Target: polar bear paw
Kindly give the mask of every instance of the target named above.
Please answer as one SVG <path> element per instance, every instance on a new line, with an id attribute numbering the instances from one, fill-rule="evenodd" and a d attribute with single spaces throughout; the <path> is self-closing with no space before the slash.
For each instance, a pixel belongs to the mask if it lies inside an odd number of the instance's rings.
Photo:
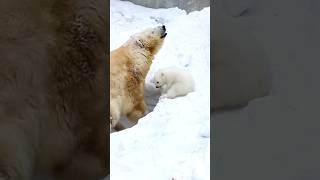
<path id="1" fill-rule="evenodd" d="M 159 98 L 160 100 L 163 99 L 167 98 L 167 95 L 161 95 Z"/>
<path id="2" fill-rule="evenodd" d="M 167 94 L 160 96 L 159 99 L 163 99 L 168 98 L 166 99 L 171 99 L 175 98 L 175 96 L 168 94 Z"/>

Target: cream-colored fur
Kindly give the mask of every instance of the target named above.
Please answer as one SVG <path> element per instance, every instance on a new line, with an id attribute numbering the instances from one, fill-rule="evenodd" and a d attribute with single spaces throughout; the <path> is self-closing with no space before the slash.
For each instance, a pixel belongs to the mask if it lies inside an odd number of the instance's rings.
<path id="1" fill-rule="evenodd" d="M 155 55 L 161 47 L 166 35 L 164 26 L 158 26 L 154 28 L 149 28 L 130 37 L 130 38 L 127 42 L 117 49 L 111 52 L 110 65 L 110 121 L 110 129 L 114 127 L 117 131 L 123 129 L 123 126 L 119 123 L 121 116 L 126 116 L 130 121 L 137 122 L 137 120 L 145 115 L 148 111 L 144 99 L 144 81 Z"/>
<path id="2" fill-rule="evenodd" d="M 161 92 L 161 94 L 160 99 L 167 98 L 172 99 L 180 96 L 184 96 L 191 92 L 193 92 L 195 88 L 195 83 L 193 78 L 191 74 L 187 71 L 181 68 L 180 68 L 173 66 L 171 67 L 163 68 L 158 70 L 155 74 L 155 75 L 151 81 L 154 84 L 156 88 L 160 88 Z"/>

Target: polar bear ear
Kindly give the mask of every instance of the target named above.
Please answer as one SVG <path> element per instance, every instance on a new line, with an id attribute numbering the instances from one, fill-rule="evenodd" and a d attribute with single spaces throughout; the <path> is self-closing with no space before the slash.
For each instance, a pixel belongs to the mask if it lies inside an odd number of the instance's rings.
<path id="1" fill-rule="evenodd" d="M 162 72 L 159 74 L 162 76 L 164 76 L 164 73 Z"/>

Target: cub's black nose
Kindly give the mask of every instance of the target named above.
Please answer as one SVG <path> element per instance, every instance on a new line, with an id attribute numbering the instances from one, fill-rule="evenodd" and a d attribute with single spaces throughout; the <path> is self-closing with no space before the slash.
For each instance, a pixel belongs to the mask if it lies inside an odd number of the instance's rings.
<path id="1" fill-rule="evenodd" d="M 166 30 L 165 25 L 163 25 L 162 28 L 165 32 Z"/>

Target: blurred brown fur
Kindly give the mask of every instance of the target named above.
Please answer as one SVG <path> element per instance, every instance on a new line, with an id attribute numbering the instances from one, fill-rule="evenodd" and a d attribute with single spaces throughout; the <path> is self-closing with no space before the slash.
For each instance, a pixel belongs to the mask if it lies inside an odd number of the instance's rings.
<path id="1" fill-rule="evenodd" d="M 51 174 L 58 179 L 96 179 L 101 178 L 109 174 L 109 144 L 107 136 L 108 130 L 106 123 L 107 111 L 105 96 L 105 60 L 108 50 L 108 34 L 109 28 L 107 2 L 102 0 L 85 0 L 81 1 L 71 0 L 60 1 L 56 0 L 28 1 L 24 0 L 0 1 L 0 144 L 0 179 L 34 179 L 35 174 Z"/>

